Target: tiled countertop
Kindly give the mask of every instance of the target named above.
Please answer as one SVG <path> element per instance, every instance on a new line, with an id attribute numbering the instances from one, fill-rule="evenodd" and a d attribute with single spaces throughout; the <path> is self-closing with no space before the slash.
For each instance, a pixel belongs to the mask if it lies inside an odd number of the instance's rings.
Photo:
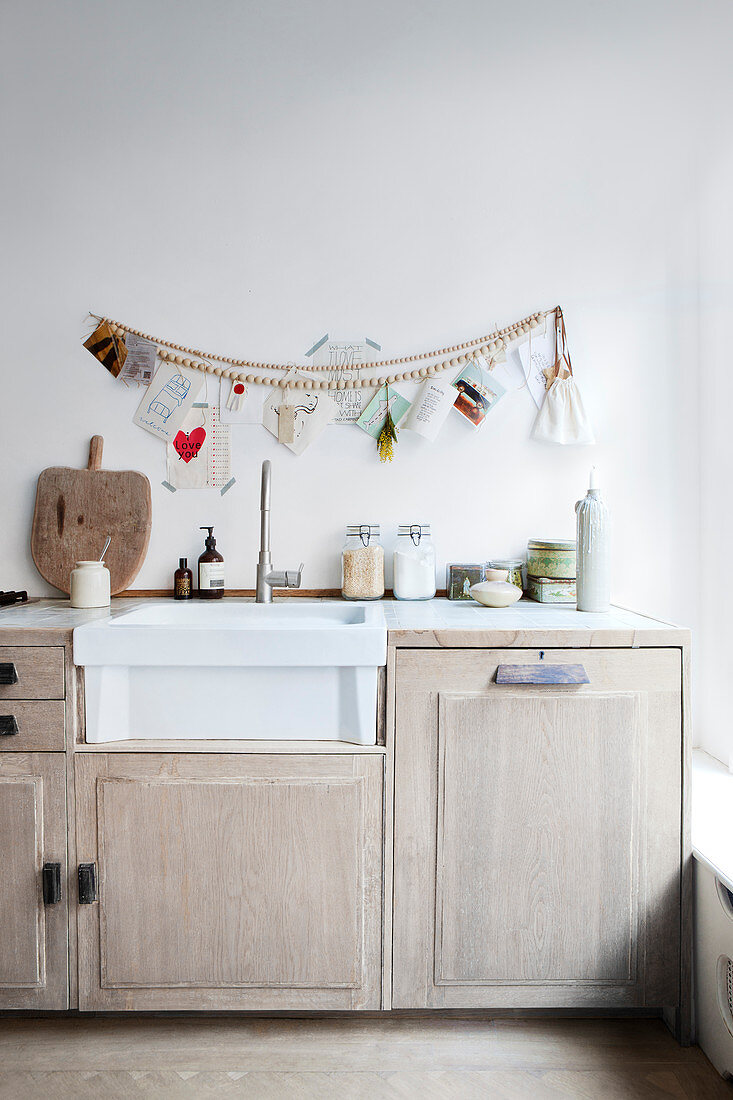
<path id="1" fill-rule="evenodd" d="M 454 601 L 443 598 L 436 598 L 429 601 L 412 601 L 384 600 L 383 604 L 388 628 L 398 630 L 433 629 L 508 629 L 512 630 L 547 629 L 617 630 L 622 629 L 642 630 L 666 628 L 670 625 L 614 606 L 609 612 L 598 614 L 579 612 L 574 606 L 542 604 L 524 598 L 510 607 L 494 609 L 481 606 L 473 601 Z"/>
<path id="2" fill-rule="evenodd" d="M 474 603 L 437 598 L 429 601 L 381 601 L 391 642 L 401 646 L 493 645 L 516 646 L 537 644 L 578 646 L 631 646 L 680 645 L 689 640 L 688 631 L 615 606 L 604 614 L 583 613 L 570 606 L 544 604 L 523 600 L 509 608 L 489 609 Z M 72 608 L 66 599 L 44 599 L 0 610 L 0 635 L 15 630 L 68 633 L 81 624 L 119 614 L 141 605 L 141 598 L 122 597 L 113 599 L 111 608 L 86 610 Z M 303 601 L 304 597 L 283 597 L 277 600 Z M 240 602 L 234 598 L 226 602 Z"/>

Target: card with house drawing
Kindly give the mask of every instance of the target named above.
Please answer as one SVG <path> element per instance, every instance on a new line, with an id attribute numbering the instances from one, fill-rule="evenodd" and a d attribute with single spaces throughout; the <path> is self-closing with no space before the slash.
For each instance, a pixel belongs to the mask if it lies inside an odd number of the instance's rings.
<path id="1" fill-rule="evenodd" d="M 189 411 L 203 389 L 205 380 L 202 373 L 167 363 L 163 363 L 156 372 L 141 401 L 133 418 L 134 422 L 147 431 L 169 442 L 173 442 Z"/>

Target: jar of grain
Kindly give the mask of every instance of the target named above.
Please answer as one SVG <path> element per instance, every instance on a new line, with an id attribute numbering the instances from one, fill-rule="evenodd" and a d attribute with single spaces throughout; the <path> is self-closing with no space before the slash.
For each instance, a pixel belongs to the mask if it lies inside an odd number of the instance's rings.
<path id="1" fill-rule="evenodd" d="M 380 539 L 380 525 L 361 524 L 348 526 L 346 530 L 346 539 L 342 552 L 342 598 L 353 600 L 372 600 L 381 599 L 384 594 L 384 551 Z"/>

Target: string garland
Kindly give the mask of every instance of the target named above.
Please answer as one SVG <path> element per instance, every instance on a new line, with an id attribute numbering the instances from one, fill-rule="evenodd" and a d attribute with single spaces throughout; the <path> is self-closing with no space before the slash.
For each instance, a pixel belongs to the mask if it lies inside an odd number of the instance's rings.
<path id="1" fill-rule="evenodd" d="M 156 345 L 158 358 L 177 365 L 248 384 L 304 390 L 324 390 L 383 387 L 406 381 L 420 381 L 450 369 L 458 369 L 478 353 L 487 358 L 491 366 L 511 342 L 528 334 L 542 323 L 555 309 L 537 312 L 511 325 L 475 339 L 431 351 L 354 366 L 349 370 L 360 371 L 399 366 L 432 359 L 440 360 L 427 366 L 376 376 L 334 380 L 295 378 L 294 373 L 323 373 L 334 369 L 327 366 L 264 363 L 212 354 L 157 338 L 104 316 L 92 314 L 98 321 L 108 323 L 113 334 L 122 337 L 128 333 Z M 254 372 L 264 371 L 287 372 L 283 378 Z M 227 366 L 212 366 L 215 362 Z"/>

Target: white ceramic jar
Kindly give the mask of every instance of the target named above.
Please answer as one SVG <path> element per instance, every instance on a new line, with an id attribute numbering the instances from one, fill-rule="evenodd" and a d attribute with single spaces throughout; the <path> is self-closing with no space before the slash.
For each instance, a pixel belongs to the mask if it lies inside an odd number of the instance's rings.
<path id="1" fill-rule="evenodd" d="M 93 561 L 79 561 L 71 574 L 70 587 L 70 602 L 73 607 L 82 608 L 92 608 L 110 606 L 110 574 L 106 565 L 99 560 Z"/>

